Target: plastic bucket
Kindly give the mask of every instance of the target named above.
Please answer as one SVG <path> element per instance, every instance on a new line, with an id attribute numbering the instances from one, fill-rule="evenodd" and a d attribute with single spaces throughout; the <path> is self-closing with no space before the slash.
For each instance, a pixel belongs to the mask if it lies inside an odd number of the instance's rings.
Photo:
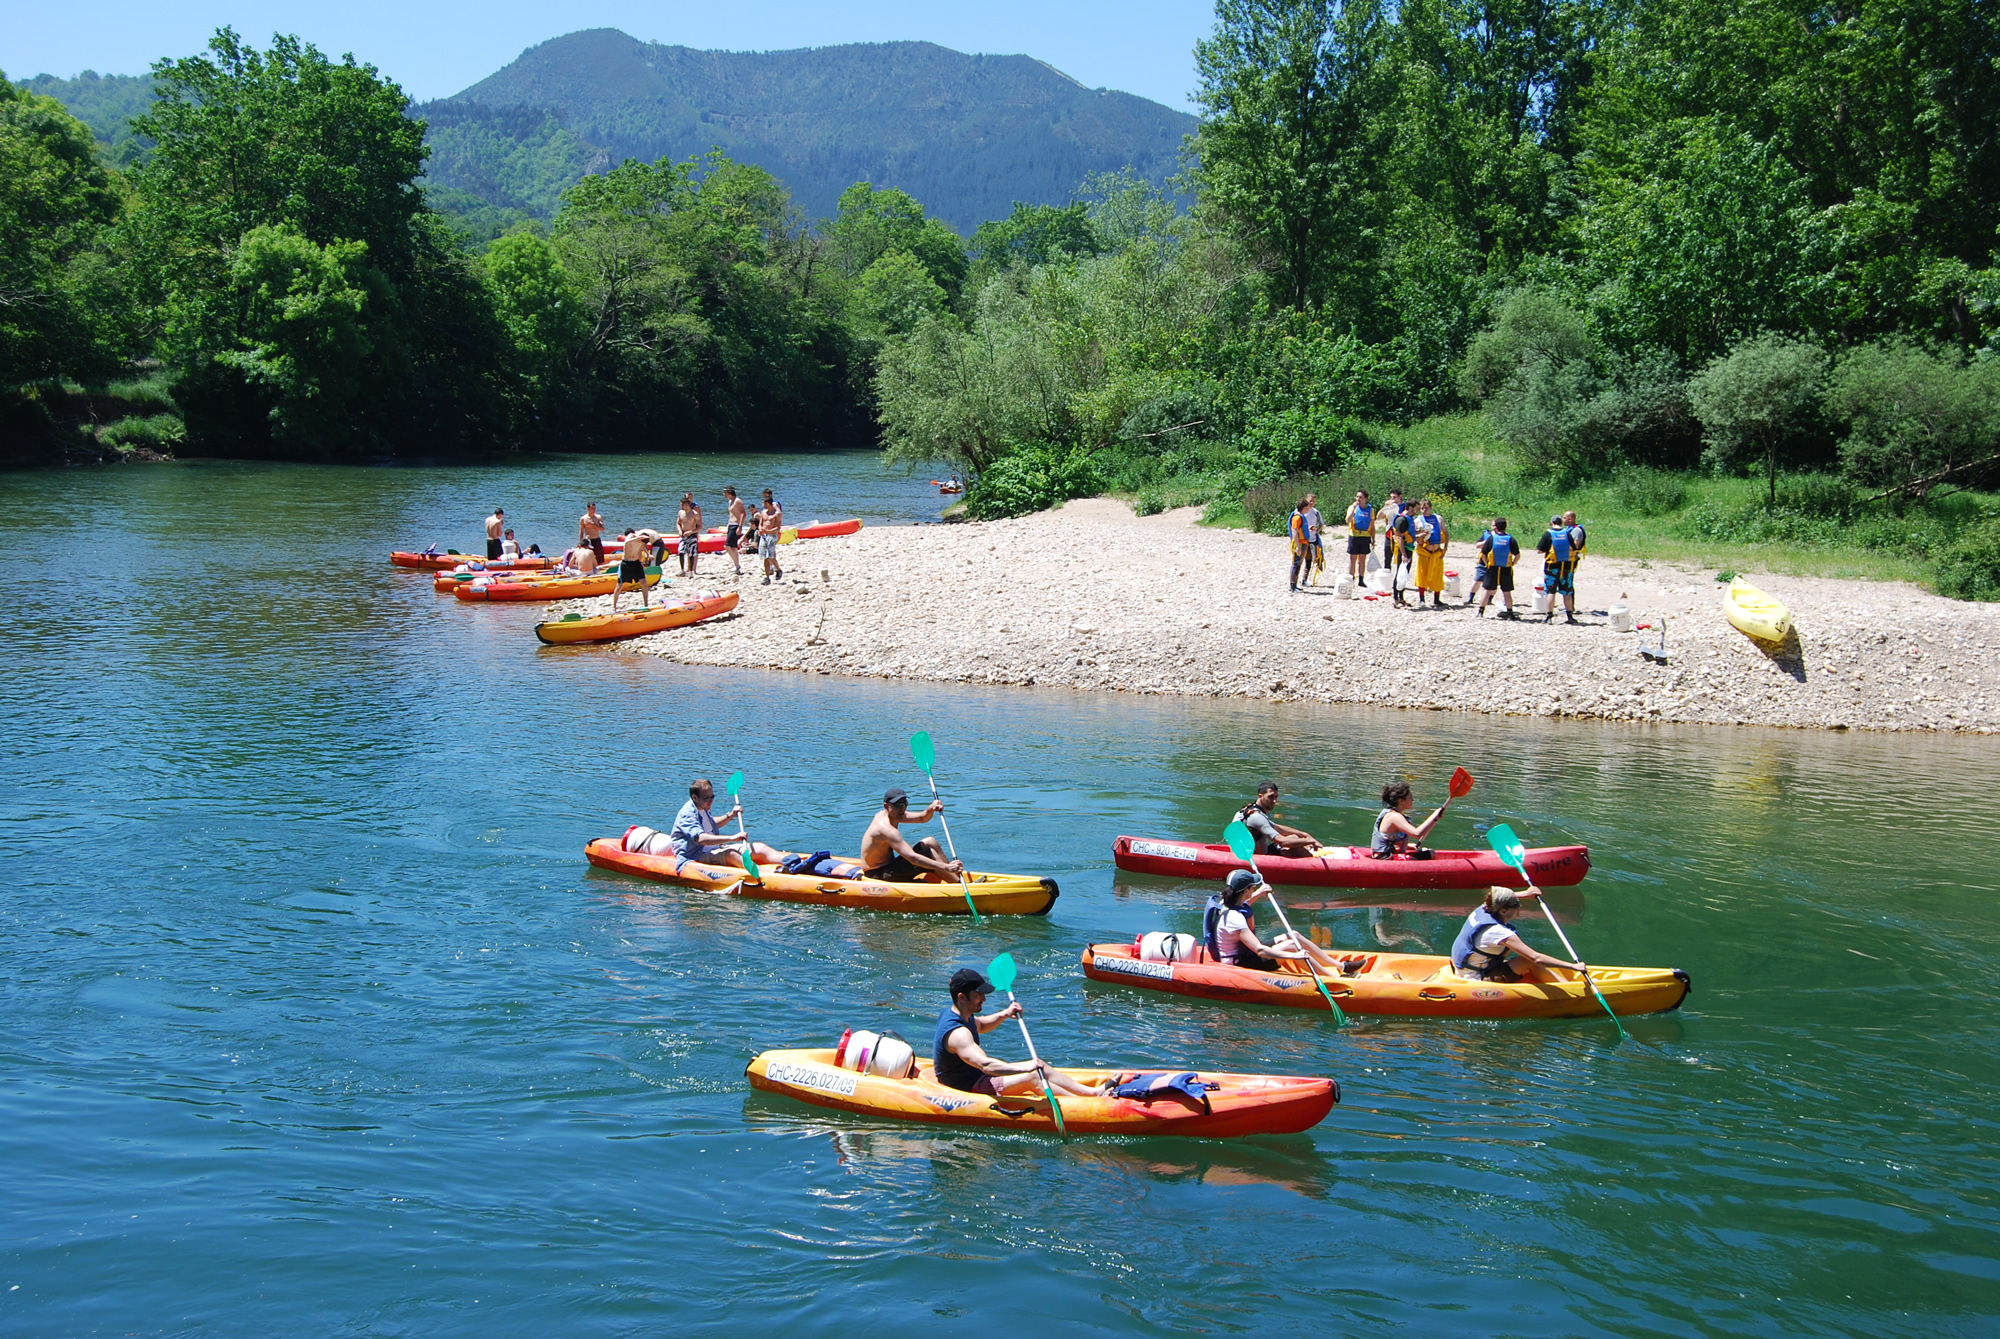
<path id="1" fill-rule="evenodd" d="M 1393 586 L 1393 575 L 1390 570 L 1378 565 L 1371 570 L 1368 581 L 1369 588 L 1378 594 L 1386 594 L 1391 593 Z"/>
<path id="2" fill-rule="evenodd" d="M 1454 571 L 1447 571 L 1445 575 L 1444 594 L 1455 599 L 1463 596 L 1463 590 L 1460 574 Z"/>
<path id="3" fill-rule="evenodd" d="M 1633 622 L 1628 606 L 1616 604 L 1610 607 L 1608 615 L 1610 628 L 1615 632 L 1628 632 L 1632 630 Z"/>
<path id="4" fill-rule="evenodd" d="M 1532 612 L 1538 614 L 1545 614 L 1551 612 L 1553 607 L 1552 597 L 1544 590 L 1542 584 L 1538 581 L 1533 588 Z"/>
<path id="5" fill-rule="evenodd" d="M 1356 594 L 1358 589 L 1357 584 L 1351 574 L 1343 573 L 1337 579 L 1334 585 L 1334 592 L 1338 598 L 1347 599 L 1353 598 Z"/>

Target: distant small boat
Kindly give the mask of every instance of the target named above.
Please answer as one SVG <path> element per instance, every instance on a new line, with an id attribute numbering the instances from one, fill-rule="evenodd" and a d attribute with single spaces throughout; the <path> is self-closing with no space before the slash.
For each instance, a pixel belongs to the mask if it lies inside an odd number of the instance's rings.
<path id="1" fill-rule="evenodd" d="M 1772 643 L 1783 642 L 1792 628 L 1791 613 L 1784 604 L 1761 590 L 1738 579 L 1733 579 L 1724 593 L 1723 606 L 1728 621 L 1739 630 L 1756 640 Z"/>
<path id="2" fill-rule="evenodd" d="M 964 484 L 956 480 L 948 480 L 944 481 L 932 480 L 931 482 L 938 488 L 941 494 L 949 495 L 962 493 L 964 489 Z"/>

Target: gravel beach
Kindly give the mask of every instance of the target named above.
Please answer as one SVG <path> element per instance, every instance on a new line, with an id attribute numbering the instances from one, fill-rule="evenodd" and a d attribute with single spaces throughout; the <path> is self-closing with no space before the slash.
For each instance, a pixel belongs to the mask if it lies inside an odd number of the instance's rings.
<path id="1" fill-rule="evenodd" d="M 724 555 L 703 555 L 701 576 L 673 589 L 739 589 L 744 597 L 735 617 L 622 643 L 622 650 L 686 663 L 951 682 L 1368 704 L 1418 709 L 1638 721 L 1990 733 L 2000 727 L 2000 605 L 1951 602 L 1906 584 L 1745 575 L 1791 607 L 1796 631 L 1787 645 L 1769 652 L 1726 623 L 1715 573 L 1592 555 L 1577 570 L 1579 625 L 1477 618 L 1469 609 L 1403 611 L 1386 599 L 1337 598 L 1330 588 L 1288 593 L 1284 539 L 1197 526 L 1193 508 L 1140 519 L 1123 503 L 1098 498 L 1010 521 L 865 529 L 856 536 L 785 546 L 785 581 L 763 586 L 751 558 L 736 581 Z M 1603 612 L 1616 603 L 1654 629 L 1616 633 Z M 1517 570 L 1524 614 L 1541 561 L 1530 551 Z M 1471 545 L 1453 544 L 1446 566 L 1471 579 Z M 1643 659 L 1663 616 L 1667 625 L 1665 663 Z M 608 598 L 560 605 L 560 612 L 604 612 Z M 1328 580 L 1342 559 L 1329 549 Z"/>

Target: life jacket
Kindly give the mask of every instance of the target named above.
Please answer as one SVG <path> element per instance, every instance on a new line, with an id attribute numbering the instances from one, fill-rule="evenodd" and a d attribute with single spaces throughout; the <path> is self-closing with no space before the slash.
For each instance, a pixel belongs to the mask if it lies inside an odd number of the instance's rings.
<path id="1" fill-rule="evenodd" d="M 1382 819 L 1396 810 L 1385 807 L 1378 812 L 1371 836 L 1371 853 L 1379 858 L 1401 853 L 1410 839 L 1407 833 L 1387 834 L 1382 829 Z"/>
<path id="2" fill-rule="evenodd" d="M 1490 554 L 1489 565 L 1495 568 L 1513 566 L 1519 557 L 1519 543 L 1512 534 L 1492 533 L 1488 539 L 1487 546 Z"/>
<path id="3" fill-rule="evenodd" d="M 1481 535 L 1475 546 L 1475 567 L 1483 569 L 1489 566 L 1489 562 L 1494 532 L 1489 528 L 1483 530 Z"/>
<path id="4" fill-rule="evenodd" d="M 1224 957 L 1218 941 L 1219 926 L 1223 912 L 1229 909 L 1220 894 L 1209 896 L 1204 908 L 1202 940 L 1212 962 L 1221 963 L 1233 961 Z M 1247 922 L 1254 926 L 1254 915 L 1245 908 L 1235 908 L 1243 911 Z"/>
<path id="5" fill-rule="evenodd" d="M 1486 928 L 1506 925 L 1482 906 L 1476 909 L 1470 914 L 1454 942 L 1451 952 L 1451 958 L 1455 968 L 1484 972 L 1499 966 L 1506 954 L 1490 954 L 1476 950 L 1474 944 Z"/>
<path id="6" fill-rule="evenodd" d="M 985 1077 L 981 1072 L 958 1057 L 947 1044 L 950 1034 L 960 1028 L 971 1030 L 976 1043 L 978 1036 L 977 1028 L 960 1017 L 952 1005 L 947 1005 L 940 1015 L 934 1036 L 933 1049 L 934 1074 L 937 1081 L 944 1086 L 963 1091 L 972 1091 L 980 1078 Z"/>
<path id="7" fill-rule="evenodd" d="M 1435 515 L 1417 517 L 1418 524 L 1424 526 L 1426 531 L 1423 541 L 1427 547 L 1435 548 L 1441 545 L 1443 533 L 1442 519 Z"/>
<path id="8" fill-rule="evenodd" d="M 1307 526 L 1303 513 L 1295 510 L 1290 519 L 1290 534 L 1294 545 L 1303 545 L 1308 541 Z"/>
<path id="9" fill-rule="evenodd" d="M 1374 509 L 1371 505 L 1355 504 L 1349 533 L 1360 536 L 1372 536 L 1373 531 Z"/>
<path id="10" fill-rule="evenodd" d="M 1570 528 L 1573 544 L 1573 561 L 1580 562 L 1586 553 L 1586 546 L 1587 536 L 1583 526 L 1579 524 Z"/>
<path id="11" fill-rule="evenodd" d="M 1550 529 L 1547 533 L 1551 543 L 1548 560 L 1552 564 L 1560 566 L 1570 562 L 1573 548 L 1571 531 L 1567 528 L 1558 526 Z"/>

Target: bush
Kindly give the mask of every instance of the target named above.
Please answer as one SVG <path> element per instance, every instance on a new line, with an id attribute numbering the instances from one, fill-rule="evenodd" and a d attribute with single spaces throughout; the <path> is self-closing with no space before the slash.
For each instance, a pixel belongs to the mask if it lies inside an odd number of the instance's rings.
<path id="1" fill-rule="evenodd" d="M 1893 341 L 1858 348 L 1843 358 L 1829 385 L 1825 402 L 1829 416 L 1847 426 L 1848 435 L 1841 445 L 1842 462 L 1850 477 L 1863 483 L 1906 487 L 1920 498 L 1929 488 L 1922 480 L 1993 455 L 2000 428 L 2000 360 L 1982 358 L 1968 365 L 1957 350 L 1933 350 L 1907 342 Z"/>
<path id="2" fill-rule="evenodd" d="M 1047 444 L 1019 448 L 993 463 L 967 492 L 964 505 L 968 515 L 983 520 L 1011 517 L 1054 507 L 1071 498 L 1095 495 L 1104 487 L 1088 455 L 1079 450 Z"/>
<path id="3" fill-rule="evenodd" d="M 1956 599 L 1987 602 L 2000 601 L 2000 518 L 1993 518 L 1965 530 L 1939 554 L 1935 584 L 1938 593 Z"/>
<path id="4" fill-rule="evenodd" d="M 1460 470 L 1452 462 L 1418 461 L 1353 467 L 1337 471 L 1295 475 L 1252 487 L 1243 493 L 1243 507 L 1253 529 L 1264 533 L 1287 534 L 1290 513 L 1305 493 L 1316 494 L 1329 531 L 1345 525 L 1342 519 L 1356 491 L 1365 487 L 1378 508 L 1392 489 L 1400 489 L 1409 504 L 1428 496 L 1440 510 L 1471 492 Z"/>
<path id="5" fill-rule="evenodd" d="M 100 442 L 120 449 L 147 448 L 167 454 L 184 444 L 186 439 L 185 425 L 178 415 L 163 413 L 147 417 L 129 417 L 110 424 L 97 433 Z"/>
<path id="6" fill-rule="evenodd" d="M 1947 508 L 1925 507 L 1902 510 L 1880 504 L 1868 505 L 1846 481 L 1828 475 L 1805 475 L 1781 481 L 1775 507 L 1751 498 L 1733 502 L 1710 498 L 1693 507 L 1674 524 L 1674 530 L 1685 537 L 1748 544 L 1769 543 L 1803 547 L 1849 547 L 1922 558 L 1945 549 L 1957 524 Z"/>
<path id="7" fill-rule="evenodd" d="M 1617 472 L 1612 481 L 1612 490 L 1620 506 L 1637 515 L 1650 517 L 1665 515 L 1680 509 L 1686 501 L 1687 485 L 1684 477 L 1676 473 L 1642 466 L 1629 466 Z"/>
<path id="8" fill-rule="evenodd" d="M 1733 466 L 1748 460 L 1760 460 L 1768 474 L 1768 505 L 1775 505 L 1779 449 L 1818 395 L 1828 364 L 1827 355 L 1815 345 L 1768 332 L 1743 341 L 1708 365 L 1687 384 L 1693 412 L 1702 424 L 1707 461 L 1716 467 Z"/>

